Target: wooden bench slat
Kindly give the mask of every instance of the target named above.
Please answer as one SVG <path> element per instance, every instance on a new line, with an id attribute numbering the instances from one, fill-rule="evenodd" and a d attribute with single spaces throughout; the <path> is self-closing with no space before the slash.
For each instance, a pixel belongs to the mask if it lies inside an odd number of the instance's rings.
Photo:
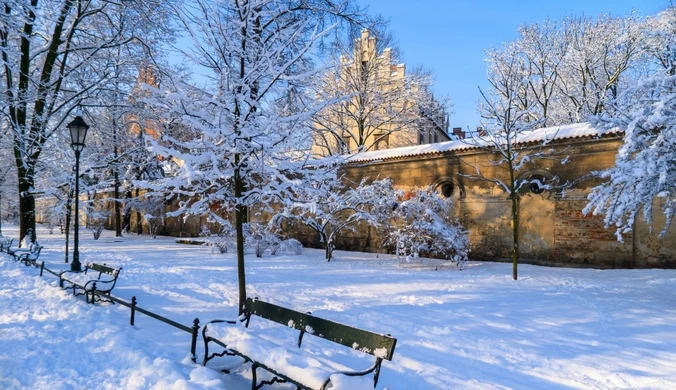
<path id="1" fill-rule="evenodd" d="M 117 269 L 103 265 L 95 263 L 90 263 L 86 265 L 89 269 L 102 273 L 104 273 L 115 276 L 115 274 L 119 272 L 119 269 Z"/>
<path id="2" fill-rule="evenodd" d="M 202 332 L 204 343 L 204 357 L 202 365 L 206 365 L 212 358 L 226 355 L 243 357 L 247 361 L 252 363 L 252 389 L 258 389 L 264 384 L 272 384 L 278 379 L 295 384 L 298 388 L 314 390 L 323 390 L 334 381 L 334 376 L 347 377 L 361 377 L 373 373 L 373 387 L 377 386 L 382 360 L 392 360 L 396 339 L 386 335 L 382 335 L 265 302 L 255 299 L 247 298 L 244 309 L 245 314 L 236 321 L 214 320 L 204 325 Z M 246 329 L 253 316 L 287 326 L 300 332 L 297 347 L 301 347 L 303 335 L 308 333 L 314 336 L 372 355 L 376 356 L 375 363 L 368 368 L 360 371 L 343 370 L 330 366 L 337 363 L 326 360 L 320 363 L 315 360 L 316 355 L 309 351 L 302 352 L 293 350 L 281 344 L 275 343 L 263 337 L 264 331 Z M 256 368 L 265 369 L 274 375 L 273 381 L 262 381 L 258 384 Z M 209 353 L 209 344 L 211 340 L 225 349 L 220 353 Z M 309 367 L 316 369 L 312 375 L 306 375 Z M 256 333 L 261 333 L 261 337 L 257 337 Z"/>
<path id="3" fill-rule="evenodd" d="M 396 344 L 396 339 L 391 337 L 356 328 L 346 325 L 289 309 L 259 300 L 248 298 L 246 302 L 246 310 L 250 313 L 289 327 L 312 334 L 318 337 L 391 361 Z"/>

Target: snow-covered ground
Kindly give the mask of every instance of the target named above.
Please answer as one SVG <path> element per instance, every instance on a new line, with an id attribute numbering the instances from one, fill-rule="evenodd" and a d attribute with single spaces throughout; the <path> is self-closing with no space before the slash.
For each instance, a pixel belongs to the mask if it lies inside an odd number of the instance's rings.
<path id="1" fill-rule="evenodd" d="M 619 388 L 676 389 L 676 270 L 599 270 L 552 268 L 520 265 L 520 281 L 512 281 L 510 264 L 470 262 L 463 271 L 402 269 L 393 257 L 337 251 L 334 263 L 324 263 L 322 250 L 309 250 L 302 256 L 247 257 L 248 295 L 378 333 L 389 333 L 398 339 L 393 361 L 384 363 L 378 388 L 403 389 L 615 389 Z M 0 389 L 250 389 L 249 372 L 246 365 L 228 376 L 189 361 L 190 335 L 138 313 L 135 326 L 129 326 L 129 310 L 119 305 L 89 305 L 58 288 L 54 275 L 38 276 L 38 270 L 14 263 L 8 255 L 0 255 Z M 99 241 L 93 241 L 88 231 L 81 231 L 81 260 L 124 267 L 114 294 L 128 301 L 135 294 L 140 306 L 190 327 L 195 316 L 203 323 L 216 318 L 235 318 L 237 297 L 236 268 L 233 255 L 212 253 L 206 248 L 173 243 L 173 238 L 128 236 L 118 241 L 107 231 Z M 307 336 L 303 344 L 348 366 L 362 368 L 372 364 L 363 354 Z M 41 255 L 49 268 L 63 269 L 63 236 L 40 230 L 40 243 L 46 247 Z M 16 226 L 2 226 L 4 236 L 17 236 Z M 287 330 L 276 328 L 270 331 L 285 339 Z M 254 319 L 251 327 L 270 326 Z M 198 345 L 198 364 L 201 359 L 202 345 Z M 291 388 L 282 384 L 266 388 Z"/>

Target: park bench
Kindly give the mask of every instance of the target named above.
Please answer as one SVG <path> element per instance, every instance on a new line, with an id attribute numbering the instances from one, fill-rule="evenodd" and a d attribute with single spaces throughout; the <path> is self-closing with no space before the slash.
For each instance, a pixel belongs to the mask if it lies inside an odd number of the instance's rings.
<path id="1" fill-rule="evenodd" d="M 10 243 L 7 248 L 6 252 L 14 257 L 16 257 L 18 254 L 30 251 L 34 243 L 30 243 L 27 247 L 19 247 L 19 246 L 12 248 Z"/>
<path id="2" fill-rule="evenodd" d="M 19 261 L 20 263 L 24 263 L 26 266 L 31 265 L 38 267 L 37 262 L 36 262 L 40 255 L 40 253 L 44 246 L 36 245 L 31 245 L 29 252 L 23 252 L 15 254 L 15 261 Z"/>
<path id="3" fill-rule="evenodd" d="M 387 335 L 383 335 L 345 325 L 255 299 L 247 298 L 244 313 L 238 320 L 215 320 L 208 323 L 203 327 L 204 355 L 203 365 L 216 356 L 238 356 L 252 364 L 252 389 L 258 389 L 267 384 L 288 382 L 294 384 L 299 389 L 326 389 L 329 383 L 344 382 L 347 377 L 363 377 L 373 372 L 373 388 L 377 383 L 383 359 L 391 361 L 397 340 Z M 337 363 L 329 361 L 325 355 L 314 354 L 300 347 L 306 333 L 377 357 L 374 364 L 362 371 L 353 371 Z M 299 331 L 297 339 L 292 346 L 270 340 L 274 338 L 269 332 L 276 329 L 255 330 L 248 327 L 252 315 Z M 274 375 L 272 380 L 257 382 L 256 368 L 262 368 Z M 224 348 L 223 352 L 209 354 L 209 342 Z"/>
<path id="4" fill-rule="evenodd" d="M 116 284 L 120 272 L 122 268 L 114 268 L 110 267 L 105 264 L 87 263 L 83 272 L 78 272 L 64 271 L 59 274 L 59 284 L 61 288 L 73 290 L 73 295 L 77 296 L 84 295 L 87 303 L 94 303 L 100 301 L 115 303 L 110 299 L 105 298 L 106 295 L 110 295 Z M 69 283 L 70 286 L 64 287 L 64 283 Z M 66 273 L 68 277 L 65 277 Z"/>
<path id="5" fill-rule="evenodd" d="M 25 254 L 38 252 L 40 251 L 38 250 L 42 248 L 37 242 L 31 242 L 27 247 L 19 248 L 20 247 L 14 248 L 9 247 L 7 251 L 7 253 L 8 253 L 13 256 L 15 261 L 18 261 L 20 255 Z"/>
<path id="6" fill-rule="evenodd" d="M 0 243 L 0 252 L 10 253 L 8 251 L 10 247 L 14 240 L 14 238 L 6 238 L 1 242 Z"/>

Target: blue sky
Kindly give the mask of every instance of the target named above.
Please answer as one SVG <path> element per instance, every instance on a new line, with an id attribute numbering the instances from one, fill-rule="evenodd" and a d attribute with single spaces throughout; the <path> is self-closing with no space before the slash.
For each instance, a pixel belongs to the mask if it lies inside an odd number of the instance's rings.
<path id="1" fill-rule="evenodd" d="M 597 15 L 604 11 L 617 16 L 626 15 L 633 9 L 643 16 L 657 13 L 668 5 L 668 0 L 546 0 L 542 1 L 476 0 L 357 0 L 362 4 L 368 6 L 371 13 L 380 14 L 390 21 L 390 29 L 393 33 L 403 54 L 403 59 L 409 68 L 419 65 L 431 70 L 435 76 L 435 94 L 449 96 L 454 106 L 450 119 L 451 127 L 474 128 L 480 119 L 475 109 L 480 98 L 478 87 L 486 88 L 484 56 L 485 50 L 516 38 L 518 26 L 525 23 L 539 22 L 549 18 L 559 20 L 570 15 Z"/>

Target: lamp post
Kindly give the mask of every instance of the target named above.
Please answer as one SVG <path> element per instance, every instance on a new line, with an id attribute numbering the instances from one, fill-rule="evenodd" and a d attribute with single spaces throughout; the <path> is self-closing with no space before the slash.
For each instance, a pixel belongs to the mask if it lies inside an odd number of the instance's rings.
<path id="1" fill-rule="evenodd" d="M 79 196 L 79 162 L 80 154 L 85 145 L 85 139 L 89 126 L 86 124 L 81 116 L 77 116 L 74 120 L 67 125 L 70 132 L 71 140 L 71 146 L 75 153 L 76 158 L 75 173 L 75 200 L 74 233 L 74 238 L 73 259 L 71 263 L 71 270 L 79 272 L 81 271 L 81 264 L 79 260 L 79 218 L 78 214 Z"/>

